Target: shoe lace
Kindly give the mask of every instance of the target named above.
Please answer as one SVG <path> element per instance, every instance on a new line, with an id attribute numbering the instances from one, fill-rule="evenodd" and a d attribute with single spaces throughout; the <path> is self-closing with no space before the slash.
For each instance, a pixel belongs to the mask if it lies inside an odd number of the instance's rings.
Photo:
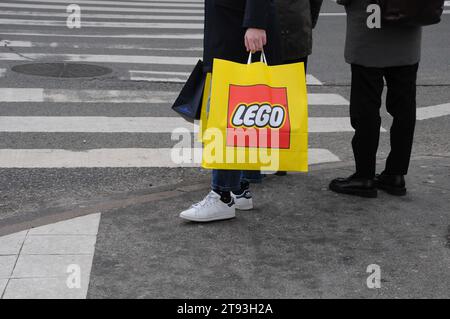
<path id="1" fill-rule="evenodd" d="M 192 205 L 193 208 L 201 208 L 210 206 L 216 199 L 216 197 L 213 192 L 210 192 L 203 200 L 196 204 Z"/>

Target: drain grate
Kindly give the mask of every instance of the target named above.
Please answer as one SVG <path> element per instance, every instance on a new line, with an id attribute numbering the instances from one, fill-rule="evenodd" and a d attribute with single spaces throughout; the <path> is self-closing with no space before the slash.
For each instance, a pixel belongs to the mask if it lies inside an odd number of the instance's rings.
<path id="1" fill-rule="evenodd" d="M 112 70 L 108 68 L 96 65 L 85 64 L 71 63 L 33 63 L 27 64 L 17 65 L 12 67 L 12 71 L 23 74 L 31 75 L 52 77 L 63 78 L 70 78 L 93 77 L 100 76 L 108 74 L 112 72 Z"/>

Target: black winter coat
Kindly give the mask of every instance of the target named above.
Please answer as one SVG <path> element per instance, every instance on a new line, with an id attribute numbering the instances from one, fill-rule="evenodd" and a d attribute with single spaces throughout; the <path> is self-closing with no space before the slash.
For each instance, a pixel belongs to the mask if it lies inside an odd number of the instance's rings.
<path id="1" fill-rule="evenodd" d="M 367 67 L 383 68 L 390 67 L 410 65 L 418 63 L 421 59 L 422 27 L 392 26 L 388 25 L 384 26 L 380 29 L 369 29 L 367 26 L 367 19 L 370 13 L 367 13 L 367 7 L 373 2 L 370 0 L 338 0 L 337 3 L 345 5 L 347 14 L 347 29 L 345 55 L 346 61 L 350 64 L 355 64 Z"/>
<path id="2" fill-rule="evenodd" d="M 246 51 L 244 38 L 246 30 L 250 28 L 266 29 L 268 41 L 265 51 L 269 64 L 272 65 L 280 64 L 281 60 L 280 51 L 281 46 L 280 42 L 279 31 L 277 27 L 276 12 L 274 5 L 273 0 L 205 0 L 205 19 L 204 42 L 204 57 L 205 71 L 209 73 L 212 69 L 213 58 L 218 58 L 241 63 L 246 63 L 248 58 L 248 52 Z"/>
<path id="3" fill-rule="evenodd" d="M 313 43 L 312 38 L 313 29 L 317 22 L 322 4 L 323 0 L 275 0 L 278 16 L 280 23 L 282 51 L 282 57 L 283 61 L 288 61 L 306 57 L 312 53 L 312 47 Z"/>

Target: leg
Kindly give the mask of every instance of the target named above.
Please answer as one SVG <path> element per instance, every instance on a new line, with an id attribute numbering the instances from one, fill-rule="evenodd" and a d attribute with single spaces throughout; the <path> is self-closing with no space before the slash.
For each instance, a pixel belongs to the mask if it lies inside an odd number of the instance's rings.
<path id="1" fill-rule="evenodd" d="M 220 195 L 222 203 L 229 203 L 233 200 L 237 210 L 249 210 L 253 209 L 253 201 L 251 192 L 249 190 L 249 182 L 242 178 L 245 172 L 241 171 L 221 170 L 213 170 L 212 175 L 212 187 L 213 191 Z M 252 176 L 255 178 L 261 178 L 261 173 L 257 171 L 255 172 L 248 172 L 248 176 Z"/>
<path id="2" fill-rule="evenodd" d="M 369 68 L 352 64 L 352 81 L 350 106 L 351 124 L 355 130 L 355 134 L 352 143 L 356 166 L 356 173 L 348 178 L 339 178 L 332 181 L 329 187 L 334 192 L 364 197 L 377 198 L 377 190 L 375 186 L 376 154 L 378 149 L 381 121 L 380 115 L 381 97 L 384 85 L 383 78 L 384 69 L 375 68 Z"/>
<path id="3" fill-rule="evenodd" d="M 370 68 L 356 65 L 352 65 L 352 80 L 350 109 L 351 123 L 355 131 L 352 143 L 356 166 L 356 176 L 364 178 L 373 179 L 375 175 L 376 165 L 376 155 L 379 143 L 381 121 L 380 112 L 382 91 L 384 87 L 383 74 L 383 69 L 377 68 Z"/>
<path id="4" fill-rule="evenodd" d="M 261 183 L 263 176 L 260 171 L 242 171 L 241 174 L 240 191 L 232 191 L 231 195 L 235 202 L 237 210 L 249 210 L 253 209 L 253 201 L 252 194 L 250 191 L 250 183 Z"/>
<path id="5" fill-rule="evenodd" d="M 242 181 L 245 182 L 251 183 L 255 183 L 257 184 L 262 183 L 263 176 L 260 171 L 242 171 L 241 178 Z"/>
<path id="6" fill-rule="evenodd" d="M 391 151 L 387 160 L 385 173 L 389 175 L 407 175 L 408 171 L 413 144 L 416 121 L 416 82 L 417 78 L 418 64 L 417 65 L 388 68 L 386 72 L 386 78 L 388 89 L 386 105 L 387 105 L 387 111 L 393 116 L 393 122 L 390 133 L 391 147 Z"/>
<path id="7" fill-rule="evenodd" d="M 212 170 L 212 182 L 211 187 L 214 191 L 221 192 L 230 192 L 234 191 L 236 192 L 240 190 L 241 175 L 241 171 L 227 170 Z"/>

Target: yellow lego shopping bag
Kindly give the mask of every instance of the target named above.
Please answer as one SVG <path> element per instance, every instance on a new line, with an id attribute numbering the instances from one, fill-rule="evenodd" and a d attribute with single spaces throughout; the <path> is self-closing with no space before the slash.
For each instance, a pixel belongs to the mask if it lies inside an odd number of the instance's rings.
<path id="1" fill-rule="evenodd" d="M 215 59 L 213 65 L 210 104 L 206 130 L 201 134 L 204 145 L 202 159 L 202 167 L 209 169 L 244 170 L 279 171 L 308 171 L 308 114 L 306 80 L 303 63 L 275 66 L 269 66 L 264 62 L 241 64 L 223 60 Z"/>

